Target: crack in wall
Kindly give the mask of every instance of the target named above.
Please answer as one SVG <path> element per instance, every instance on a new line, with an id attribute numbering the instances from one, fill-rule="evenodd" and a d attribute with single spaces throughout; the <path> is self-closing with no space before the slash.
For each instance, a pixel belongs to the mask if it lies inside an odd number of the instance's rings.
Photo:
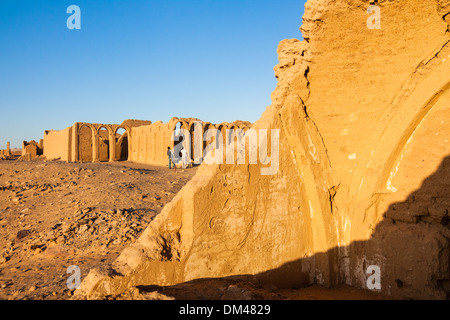
<path id="1" fill-rule="evenodd" d="M 443 51 L 450 42 L 450 40 L 447 40 L 444 45 L 440 47 L 434 55 L 434 56 L 430 58 L 430 59 L 425 62 L 424 61 L 420 62 L 415 71 L 414 72 L 415 75 L 419 70 L 420 69 L 426 66 L 433 60 L 437 58 L 438 58 L 439 54 Z"/>

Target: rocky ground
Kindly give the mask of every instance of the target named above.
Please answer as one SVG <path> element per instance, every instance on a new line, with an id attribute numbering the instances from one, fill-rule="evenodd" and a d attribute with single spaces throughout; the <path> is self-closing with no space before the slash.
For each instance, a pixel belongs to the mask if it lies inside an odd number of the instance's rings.
<path id="1" fill-rule="evenodd" d="M 68 289 L 67 281 L 71 275 L 67 273 L 69 266 L 79 266 L 82 278 L 86 276 L 91 268 L 96 268 L 111 264 L 128 244 L 133 242 L 162 209 L 195 174 L 196 168 L 175 171 L 168 168 L 134 164 L 129 162 L 107 163 L 67 163 L 40 159 L 31 161 L 0 161 L 0 300 L 62 300 L 73 299 L 73 291 Z M 134 288 L 120 296 L 111 298 L 131 300 L 166 299 L 200 300 L 269 299 L 273 300 L 292 299 L 306 300 L 323 299 L 383 299 L 384 297 L 371 292 L 345 287 L 340 287 L 329 290 L 314 286 L 298 290 L 273 290 L 258 288 L 249 283 L 223 279 L 194 281 L 170 287 L 152 287 Z"/>
<path id="2" fill-rule="evenodd" d="M 125 246 L 133 242 L 160 211 L 195 174 L 196 169 L 178 170 L 127 163 L 87 163 L 79 164 L 37 160 L 33 161 L 0 161 L 0 299 L 67 299 L 74 293 L 67 288 L 66 282 L 70 274 L 66 273 L 69 266 L 76 265 L 80 267 L 82 277 L 86 276 L 91 268 L 110 263 L 115 260 Z"/>

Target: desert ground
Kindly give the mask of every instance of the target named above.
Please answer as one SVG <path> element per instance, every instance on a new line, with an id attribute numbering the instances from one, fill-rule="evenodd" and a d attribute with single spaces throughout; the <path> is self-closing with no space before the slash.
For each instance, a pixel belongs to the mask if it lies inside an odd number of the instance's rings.
<path id="1" fill-rule="evenodd" d="M 171 170 L 167 168 L 125 162 L 107 163 L 69 163 L 38 159 L 30 161 L 18 161 L 12 160 L 0 161 L 0 300 L 62 300 L 75 299 L 73 290 L 67 288 L 67 279 L 71 276 L 67 272 L 68 267 L 74 265 L 80 268 L 82 280 L 88 273 L 90 269 L 111 264 L 126 246 L 135 241 L 147 226 L 162 209 L 195 174 L 197 168 Z M 211 280 L 198 280 L 169 287 L 159 287 L 153 286 L 136 288 L 118 297 L 109 297 L 113 299 L 139 300 L 164 299 L 202 300 L 267 299 L 274 300 L 293 299 L 304 300 L 327 299 L 385 299 L 380 294 L 342 286 L 329 290 L 316 286 L 300 289 L 280 290 L 276 288 L 259 288 L 252 284 L 225 279 Z"/>
<path id="2" fill-rule="evenodd" d="M 73 264 L 80 267 L 82 277 L 86 276 L 92 267 L 112 262 L 127 244 L 135 240 L 147 225 L 191 178 L 197 169 L 173 171 L 167 168 L 135 165 L 131 163 L 67 163 L 51 161 L 36 160 L 32 161 L 0 161 L 0 299 L 68 299 L 71 293 L 67 288 L 66 283 L 68 277 L 67 268 Z"/>

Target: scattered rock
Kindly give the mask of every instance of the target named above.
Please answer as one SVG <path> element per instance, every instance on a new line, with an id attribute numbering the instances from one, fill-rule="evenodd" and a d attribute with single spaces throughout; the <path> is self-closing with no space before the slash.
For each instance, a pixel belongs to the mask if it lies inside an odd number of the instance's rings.
<path id="1" fill-rule="evenodd" d="M 55 244 L 60 244 L 64 243 L 65 239 L 65 237 L 61 235 L 61 236 L 58 237 L 55 242 L 57 243 Z"/>
<path id="2" fill-rule="evenodd" d="M 16 241 L 20 242 L 21 241 L 30 235 L 31 232 L 28 230 L 19 230 L 21 231 L 17 232 L 16 237 Z"/>
<path id="3" fill-rule="evenodd" d="M 143 185 L 138 181 L 131 181 L 129 175 L 117 176 L 118 169 L 110 169 L 115 175 L 108 175 L 110 180 L 103 187 L 100 182 L 91 178 L 96 174 L 103 179 L 107 173 L 101 176 L 102 172 L 97 170 L 88 172 L 81 168 L 73 168 L 76 164 L 49 162 L 35 168 L 35 163 L 18 163 L 14 161 L 3 165 L 0 169 L 0 195 L 5 200 L 0 202 L 0 265 L 2 279 L 15 279 L 10 288 L 0 279 L 0 285 L 4 289 L 0 293 L 0 299 L 19 299 L 23 298 L 38 299 L 56 299 L 72 297 L 68 290 L 60 291 L 54 285 L 60 286 L 61 279 L 55 282 L 55 272 L 61 273 L 61 269 L 55 270 L 56 265 L 63 266 L 63 282 L 68 278 L 64 269 L 73 264 L 79 264 L 83 272 L 100 263 L 103 258 L 110 262 L 119 253 L 122 247 L 136 240 L 156 215 L 155 205 L 140 203 L 140 207 L 132 208 L 135 199 L 141 195 L 147 200 L 151 200 L 154 195 L 159 193 L 161 186 L 156 183 L 155 187 Z M 81 171 L 91 176 L 89 182 L 84 182 Z M 22 290 L 20 296 L 13 296 L 13 291 Z M 31 267 L 31 271 L 25 272 L 25 266 Z M 54 290 L 57 297 L 51 295 Z M 34 170 L 29 169 L 30 164 Z"/>
<path id="4" fill-rule="evenodd" d="M 77 233 L 83 233 L 89 229 L 89 227 L 85 224 L 84 224 L 79 227 L 81 228 L 79 228 Z"/>

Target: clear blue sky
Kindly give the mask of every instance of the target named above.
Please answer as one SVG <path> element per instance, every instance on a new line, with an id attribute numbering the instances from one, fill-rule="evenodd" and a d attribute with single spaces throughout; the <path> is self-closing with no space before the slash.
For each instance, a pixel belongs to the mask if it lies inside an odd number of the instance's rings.
<path id="1" fill-rule="evenodd" d="M 0 0 L 0 149 L 6 148 L 6 141 L 11 141 L 12 147 L 20 147 L 22 140 L 37 140 L 43 137 L 44 130 L 65 128 L 76 122 L 119 123 L 127 118 L 166 122 L 173 117 L 195 117 L 215 123 L 238 120 L 256 121 L 271 102 L 270 95 L 276 85 L 273 68 L 278 62 L 276 51 L 279 41 L 288 38 L 302 39 L 300 28 L 305 0 L 114 0 L 41 1 L 37 0 Z M 81 30 L 69 30 L 65 24 L 69 15 L 65 11 L 71 4 L 81 7 Z"/>

